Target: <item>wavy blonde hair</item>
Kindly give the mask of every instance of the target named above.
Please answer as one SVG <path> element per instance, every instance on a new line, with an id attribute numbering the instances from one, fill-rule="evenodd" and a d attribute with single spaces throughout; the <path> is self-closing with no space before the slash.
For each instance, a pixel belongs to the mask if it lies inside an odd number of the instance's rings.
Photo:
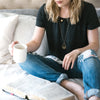
<path id="1" fill-rule="evenodd" d="M 79 18 L 81 14 L 82 2 L 84 0 L 70 0 L 70 12 L 69 10 L 70 14 L 69 12 L 70 18 L 71 25 L 72 24 L 77 24 L 75 23 L 79 22 Z M 46 12 L 47 12 L 49 16 L 49 21 L 50 19 L 54 22 L 57 22 L 58 18 L 60 14 L 60 9 L 57 5 L 54 0 L 47 0 L 46 5 Z"/>

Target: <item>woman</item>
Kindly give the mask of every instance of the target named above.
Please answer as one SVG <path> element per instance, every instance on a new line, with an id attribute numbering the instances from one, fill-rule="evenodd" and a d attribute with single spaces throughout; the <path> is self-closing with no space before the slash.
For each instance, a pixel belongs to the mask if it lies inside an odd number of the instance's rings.
<path id="1" fill-rule="evenodd" d="M 31 74 L 48 80 L 56 82 L 76 95 L 79 100 L 100 100 L 100 76 L 99 78 L 100 70 L 100 62 L 95 52 L 97 51 L 99 47 L 98 36 L 98 28 L 100 24 L 98 20 L 96 12 L 94 7 L 92 4 L 85 2 L 81 0 L 47 0 L 47 3 L 43 5 L 40 9 L 38 13 L 34 35 L 31 41 L 27 43 L 28 51 L 28 52 L 32 52 L 38 49 L 40 45 L 44 35 L 45 29 L 46 31 L 49 48 L 49 54 L 57 57 L 63 61 L 62 64 L 60 64 L 50 58 L 40 57 L 42 56 L 37 55 L 33 55 L 30 53 L 28 53 L 27 59 L 24 63 L 20 63 L 21 68 Z M 66 80 L 69 78 L 83 78 L 83 82 L 84 88 L 77 84 L 73 82 Z M 12 43 L 12 49 L 15 44 L 19 42 L 16 41 Z M 13 54 L 13 49 L 12 52 Z"/>

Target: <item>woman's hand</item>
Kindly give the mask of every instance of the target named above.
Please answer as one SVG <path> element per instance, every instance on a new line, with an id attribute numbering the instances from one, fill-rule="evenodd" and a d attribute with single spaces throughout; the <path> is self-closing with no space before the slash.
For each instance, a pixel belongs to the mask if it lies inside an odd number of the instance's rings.
<path id="1" fill-rule="evenodd" d="M 69 70 L 70 65 L 72 70 L 72 67 L 73 69 L 74 63 L 76 59 L 80 53 L 80 51 L 76 49 L 77 50 L 74 50 L 71 52 L 65 55 L 65 57 L 64 57 L 62 66 L 65 70 Z"/>
<path id="2" fill-rule="evenodd" d="M 15 44 L 20 43 L 17 41 L 13 41 L 9 46 L 9 51 L 12 56 L 13 56 L 13 48 Z"/>

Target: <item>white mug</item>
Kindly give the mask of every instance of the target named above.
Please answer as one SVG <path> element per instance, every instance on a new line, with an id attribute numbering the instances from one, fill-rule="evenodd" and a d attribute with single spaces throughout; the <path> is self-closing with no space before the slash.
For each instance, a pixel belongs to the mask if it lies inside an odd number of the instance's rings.
<path id="1" fill-rule="evenodd" d="M 24 44 L 15 44 L 13 50 L 13 59 L 16 63 L 20 63 L 25 62 L 27 55 L 27 46 Z"/>

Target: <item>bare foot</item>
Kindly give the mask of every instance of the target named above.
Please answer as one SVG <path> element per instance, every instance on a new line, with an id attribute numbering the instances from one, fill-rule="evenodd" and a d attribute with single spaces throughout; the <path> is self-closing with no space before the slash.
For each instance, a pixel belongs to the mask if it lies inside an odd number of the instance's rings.
<path id="1" fill-rule="evenodd" d="M 92 96 L 92 98 L 91 96 L 89 100 L 100 100 L 100 98 L 96 97 L 97 96 Z"/>
<path id="2" fill-rule="evenodd" d="M 78 99 L 79 100 L 84 100 L 84 91 L 83 87 L 82 87 L 76 83 L 72 82 L 73 81 L 63 80 L 60 85 L 62 86 L 74 94 L 75 94 Z"/>

